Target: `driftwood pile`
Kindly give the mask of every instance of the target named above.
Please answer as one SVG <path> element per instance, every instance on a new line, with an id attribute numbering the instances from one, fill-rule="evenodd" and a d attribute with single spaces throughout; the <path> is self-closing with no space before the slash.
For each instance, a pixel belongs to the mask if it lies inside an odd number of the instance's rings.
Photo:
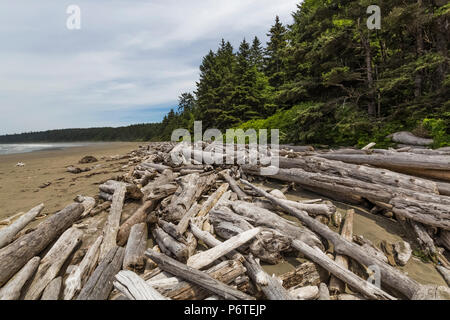
<path id="1" fill-rule="evenodd" d="M 0 230 L 0 300 L 24 299 L 31 300 L 112 300 L 121 299 L 144 300 L 261 299 L 284 300 L 328 300 L 369 299 L 378 300 L 450 298 L 449 288 L 421 285 L 398 269 L 396 265 L 405 265 L 411 256 L 411 247 L 406 241 L 395 244 L 383 243 L 382 251 L 362 237 L 353 236 L 353 209 L 342 217 L 331 202 L 322 200 L 290 201 L 284 195 L 293 184 L 335 200 L 369 206 L 374 214 L 384 214 L 396 219 L 438 265 L 439 270 L 447 280 L 450 273 L 444 250 L 450 250 L 450 186 L 450 160 L 446 151 L 374 150 L 369 147 L 364 150 L 315 151 L 312 147 L 281 146 L 280 152 L 269 151 L 264 157 L 278 157 L 280 169 L 272 177 L 261 176 L 262 166 L 258 163 L 237 165 L 188 163 L 189 158 L 225 159 L 225 149 L 218 150 L 214 144 L 201 143 L 200 148 L 184 143 L 152 143 L 127 155 L 129 173 L 101 183 L 96 197 L 77 196 L 74 203 L 29 229 L 24 228 L 42 212 L 44 205 L 39 205 L 14 221 L 8 220 Z M 305 261 L 293 271 L 279 276 L 269 275 L 260 264 L 275 264 L 282 262 L 285 256 L 299 256 Z M 289 182 L 283 190 L 268 190 L 254 183 L 259 177 Z M 240 145 L 234 162 L 249 158 L 254 150 L 248 146 Z M 438 182 L 397 172 L 407 172 L 442 179 Z M 124 212 L 132 204 L 139 207 L 125 218 Z M 103 213 L 106 217 L 96 228 L 93 221 Z M 296 217 L 300 223 L 284 218 L 286 214 Z M 329 224 L 339 228 L 340 232 L 333 231 Z"/>

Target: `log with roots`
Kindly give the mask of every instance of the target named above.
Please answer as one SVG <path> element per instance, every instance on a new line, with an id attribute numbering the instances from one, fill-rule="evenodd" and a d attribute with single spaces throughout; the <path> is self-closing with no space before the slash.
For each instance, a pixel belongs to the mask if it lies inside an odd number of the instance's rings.
<path id="1" fill-rule="evenodd" d="M 29 233 L 24 235 L 12 243 L 0 250 L 0 286 L 2 286 L 32 258 L 36 256 L 75 222 L 79 219 L 85 208 L 81 204 L 75 203 L 68 206 L 61 211 L 41 222 L 35 230 Z"/>
<path id="2" fill-rule="evenodd" d="M 419 283 L 405 275 L 400 271 L 384 263 L 377 258 L 369 254 L 363 249 L 357 245 L 348 241 L 340 235 L 336 233 L 323 224 L 308 216 L 306 212 L 289 207 L 285 205 L 275 197 L 272 196 L 261 189 L 253 185 L 246 181 L 242 180 L 243 183 L 251 187 L 261 195 L 267 198 L 277 205 L 282 207 L 296 217 L 306 226 L 329 241 L 334 244 L 335 252 L 342 255 L 345 255 L 353 259 L 366 266 L 377 266 L 381 273 L 382 282 L 387 284 L 389 287 L 394 288 L 410 300 L 421 287 Z"/>
<path id="3" fill-rule="evenodd" d="M 45 205 L 41 204 L 32 209 L 28 212 L 24 214 L 13 223 L 10 225 L 0 230 L 0 249 L 12 242 L 16 234 L 26 227 L 30 222 L 34 220 L 39 213 L 43 210 L 44 206 Z"/>
<path id="4" fill-rule="evenodd" d="M 228 300 L 254 300 L 254 298 L 242 292 L 232 288 L 215 279 L 206 273 L 197 270 L 187 266 L 163 254 L 148 250 L 146 252 L 146 256 L 156 262 L 161 269 L 186 280 L 189 282 L 196 284 Z"/>
<path id="5" fill-rule="evenodd" d="M 41 261 L 41 262 L 35 276 L 26 293 L 24 299 L 27 300 L 38 300 L 46 287 L 54 278 L 56 278 L 63 265 L 77 246 L 80 244 L 83 232 L 79 229 L 71 228 L 66 231 L 57 241 Z"/>

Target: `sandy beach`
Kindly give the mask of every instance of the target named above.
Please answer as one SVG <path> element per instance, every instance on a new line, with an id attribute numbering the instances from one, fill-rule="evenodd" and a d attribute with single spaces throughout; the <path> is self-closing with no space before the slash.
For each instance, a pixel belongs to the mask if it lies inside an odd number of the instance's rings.
<path id="1" fill-rule="evenodd" d="M 44 214 L 56 213 L 70 203 L 78 194 L 94 196 L 98 193 L 98 183 L 127 170 L 120 169 L 128 160 L 106 161 L 107 157 L 117 155 L 123 155 L 138 148 L 141 143 L 135 142 L 113 142 L 111 143 L 97 143 L 82 147 L 75 147 L 56 150 L 7 155 L 0 155 L 0 219 L 6 218 L 20 212 L 24 212 L 41 203 L 45 204 Z M 100 167 L 91 171 L 75 175 L 66 171 L 66 167 L 71 165 L 83 168 L 101 164 Z M 99 161 L 93 164 L 79 164 L 80 159 L 88 155 L 96 157 Z M 15 167 L 18 162 L 26 163 L 24 167 Z M 39 188 L 47 183 L 51 183 L 48 187 Z M 101 160 L 102 156 L 106 158 Z"/>

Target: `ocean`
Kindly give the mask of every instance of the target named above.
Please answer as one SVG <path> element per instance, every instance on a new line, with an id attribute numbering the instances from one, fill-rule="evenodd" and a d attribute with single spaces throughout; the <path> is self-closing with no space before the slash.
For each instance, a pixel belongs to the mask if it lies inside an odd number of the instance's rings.
<path id="1" fill-rule="evenodd" d="M 0 155 L 11 154 L 29 153 L 30 152 L 48 150 L 55 150 L 72 147 L 80 147 L 88 145 L 90 143 L 35 143 L 37 144 L 31 143 L 25 143 L 23 144 L 0 144 Z"/>

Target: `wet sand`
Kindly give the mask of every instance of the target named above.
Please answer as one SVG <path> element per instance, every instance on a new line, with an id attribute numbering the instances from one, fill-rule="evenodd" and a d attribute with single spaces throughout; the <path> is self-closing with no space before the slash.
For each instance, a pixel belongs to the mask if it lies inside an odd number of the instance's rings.
<path id="1" fill-rule="evenodd" d="M 8 155 L 0 155 L 0 220 L 21 212 L 25 212 L 41 203 L 45 203 L 44 214 L 54 213 L 62 209 L 72 201 L 79 194 L 90 196 L 98 195 L 98 183 L 126 171 L 120 168 L 129 161 L 125 160 L 111 161 L 102 160 L 99 158 L 117 155 L 123 155 L 138 148 L 141 143 L 133 142 L 114 142 L 110 143 L 97 143 L 86 146 Z M 65 167 L 72 165 L 82 168 L 91 167 L 101 164 L 101 168 L 75 175 L 67 172 Z M 78 164 L 79 160 L 88 155 L 98 158 L 99 162 L 88 164 Z M 18 162 L 24 162 L 26 167 L 15 167 Z M 46 183 L 52 184 L 45 188 L 39 188 Z"/>

